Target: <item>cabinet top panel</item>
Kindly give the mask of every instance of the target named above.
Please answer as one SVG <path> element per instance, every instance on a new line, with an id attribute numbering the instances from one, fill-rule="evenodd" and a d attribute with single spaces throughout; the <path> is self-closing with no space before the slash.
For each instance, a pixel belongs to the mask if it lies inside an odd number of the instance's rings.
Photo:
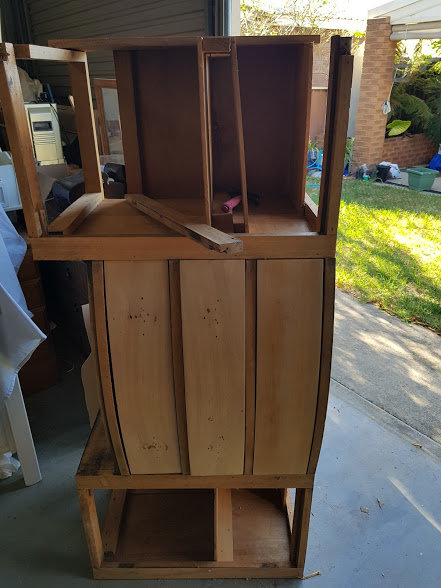
<path id="1" fill-rule="evenodd" d="M 278 36 L 256 37 L 249 36 L 227 37 L 154 37 L 114 38 L 61 39 L 49 40 L 47 44 L 51 47 L 72 49 L 85 51 L 128 50 L 142 49 L 147 47 L 196 46 L 201 43 L 205 51 L 220 51 L 225 43 L 229 43 L 231 39 L 235 39 L 238 46 L 247 45 L 281 45 L 315 43 L 320 43 L 320 35 L 291 35 L 289 36 Z"/>

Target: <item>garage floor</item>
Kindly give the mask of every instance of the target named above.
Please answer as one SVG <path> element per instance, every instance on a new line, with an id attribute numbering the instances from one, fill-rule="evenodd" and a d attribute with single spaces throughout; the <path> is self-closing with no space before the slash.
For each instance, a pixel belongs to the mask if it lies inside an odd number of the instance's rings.
<path id="1" fill-rule="evenodd" d="M 337 382 L 333 381 L 324 444 L 317 475 L 312 512 L 310 537 L 305 574 L 321 570 L 321 575 L 306 580 L 308 587 L 392 587 L 441 586 L 441 473 L 440 446 Z M 88 434 L 88 421 L 83 405 L 78 370 L 64 376 L 62 385 L 29 398 L 28 408 L 43 477 L 42 482 L 26 489 L 19 474 L 0 483 L 0 585 L 10 588 L 21 587 L 101 586 L 106 583 L 92 581 L 74 482 L 74 474 Z M 111 587 L 141 585 L 209 587 L 245 586 L 249 588 L 299 585 L 300 581 L 291 580 L 139 581 L 111 581 Z M 411 443 L 420 443 L 421 449 Z"/>

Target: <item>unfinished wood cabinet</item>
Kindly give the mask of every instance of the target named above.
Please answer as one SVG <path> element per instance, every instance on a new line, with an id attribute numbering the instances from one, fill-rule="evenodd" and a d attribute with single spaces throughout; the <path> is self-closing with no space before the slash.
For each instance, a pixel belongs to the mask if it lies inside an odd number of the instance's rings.
<path id="1" fill-rule="evenodd" d="M 321 446 L 329 388 L 333 322 L 335 247 L 352 73 L 350 39 L 336 37 L 332 40 L 322 181 L 318 206 L 305 193 L 306 164 L 311 88 L 313 46 L 318 36 L 52 40 L 48 48 L 2 44 L 0 99 L 4 109 L 35 260 L 85 260 L 90 262 L 91 310 L 99 367 L 101 410 L 84 453 L 76 479 L 93 570 L 95 578 L 131 578 L 302 577 L 304 567 L 314 477 Z M 69 62 L 87 192 L 49 226 L 28 159 L 29 135 L 22 129 L 23 107 L 13 51 L 19 59 L 49 59 Z M 103 200 L 85 51 L 113 51 L 128 192 L 124 200 Z M 102 530 L 98 523 L 93 490 L 112 489 L 108 513 Z M 294 507 L 291 502 L 290 487 L 296 490 Z"/>

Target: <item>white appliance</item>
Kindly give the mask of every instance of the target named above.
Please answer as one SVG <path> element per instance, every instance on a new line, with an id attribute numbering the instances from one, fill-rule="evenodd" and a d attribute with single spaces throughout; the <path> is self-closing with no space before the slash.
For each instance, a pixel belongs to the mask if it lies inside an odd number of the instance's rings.
<path id="1" fill-rule="evenodd" d="M 57 105 L 48 103 L 26 103 L 25 106 L 35 157 L 39 165 L 48 165 L 64 163 L 64 158 L 62 148 L 60 130 L 58 119 Z"/>
<path id="2" fill-rule="evenodd" d="M 0 152 L 0 203 L 6 211 L 10 211 L 17 210 L 22 208 L 15 172 L 11 155 L 6 152 Z"/>

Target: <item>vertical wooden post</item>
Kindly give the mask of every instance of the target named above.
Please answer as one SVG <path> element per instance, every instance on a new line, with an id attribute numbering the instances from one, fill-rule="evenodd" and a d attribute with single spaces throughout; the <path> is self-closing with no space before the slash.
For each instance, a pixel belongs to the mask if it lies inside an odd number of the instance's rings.
<path id="1" fill-rule="evenodd" d="M 293 100 L 292 112 L 294 113 L 292 126 L 293 148 L 291 165 L 292 169 L 290 180 L 290 199 L 297 212 L 301 211 L 304 202 L 307 165 L 307 158 L 309 135 L 312 83 L 313 59 L 313 42 L 299 45 L 293 48 L 295 59 L 293 66 L 292 84 Z M 301 87 L 302 91 L 297 90 Z"/>
<path id="2" fill-rule="evenodd" d="M 114 58 L 119 107 L 121 128 L 127 184 L 127 190 L 129 194 L 143 194 L 143 188 L 140 153 L 136 115 L 136 109 L 134 79 L 133 56 L 131 51 L 114 51 Z"/>
<path id="3" fill-rule="evenodd" d="M 209 87 L 206 79 L 209 74 L 205 61 L 205 56 L 202 46 L 202 39 L 200 39 L 197 46 L 198 56 L 198 73 L 199 89 L 200 111 L 201 136 L 202 148 L 203 178 L 205 209 L 205 221 L 210 227 L 212 222 L 211 218 L 212 214 L 213 192 L 211 163 L 211 131 L 208 127 L 209 116 L 208 111 L 210 102 L 209 91 Z"/>
<path id="4" fill-rule="evenodd" d="M 101 535 L 93 492 L 93 490 L 87 489 L 78 489 L 79 501 L 89 551 L 92 567 L 95 569 L 101 566 L 103 559 L 103 547 Z"/>
<path id="5" fill-rule="evenodd" d="M 337 229 L 343 173 L 344 157 L 346 145 L 352 80 L 353 58 L 350 54 L 351 50 L 351 39 L 334 36 L 331 41 L 331 52 L 327 104 L 325 139 L 322 175 L 319 200 L 318 221 L 321 233 L 329 235 L 337 233 Z"/>
<path id="6" fill-rule="evenodd" d="M 233 561 L 233 539 L 232 516 L 232 512 L 231 489 L 219 488 L 215 490 L 214 498 L 215 502 L 214 507 L 214 557 L 215 561 Z"/>
<path id="7" fill-rule="evenodd" d="M 245 449 L 244 474 L 253 474 L 254 448 L 255 428 L 256 388 L 256 332 L 257 310 L 257 260 L 246 260 L 245 271 L 245 294 L 246 298 L 245 307 L 246 316 L 245 319 L 246 339 L 245 343 L 246 347 L 245 398 Z"/>
<path id="8" fill-rule="evenodd" d="M 303 575 L 303 569 L 305 564 L 309 527 L 313 488 L 299 489 L 298 487 L 296 490 L 293 523 L 290 546 L 290 557 L 293 567 L 300 568 Z"/>
<path id="9" fill-rule="evenodd" d="M 233 37 L 231 47 L 231 62 L 232 72 L 233 92 L 236 128 L 239 156 L 239 160 L 241 181 L 242 205 L 244 218 L 245 232 L 249 233 L 248 203 L 248 199 L 246 175 L 245 154 L 241 102 L 238 63 L 236 39 Z"/>
<path id="10" fill-rule="evenodd" d="M 13 161 L 25 219 L 27 231 L 30 237 L 37 237 L 47 234 L 47 221 L 40 191 L 33 150 L 15 57 L 13 45 L 9 43 L 0 43 L 0 101 L 4 116 L 9 143 L 13 157 Z"/>
<path id="11" fill-rule="evenodd" d="M 103 193 L 102 179 L 99 158 L 96 134 L 94 113 L 93 112 L 87 59 L 83 61 L 69 63 L 69 70 L 73 96 L 75 103 L 75 118 L 80 149 L 85 185 L 86 193 Z"/>

